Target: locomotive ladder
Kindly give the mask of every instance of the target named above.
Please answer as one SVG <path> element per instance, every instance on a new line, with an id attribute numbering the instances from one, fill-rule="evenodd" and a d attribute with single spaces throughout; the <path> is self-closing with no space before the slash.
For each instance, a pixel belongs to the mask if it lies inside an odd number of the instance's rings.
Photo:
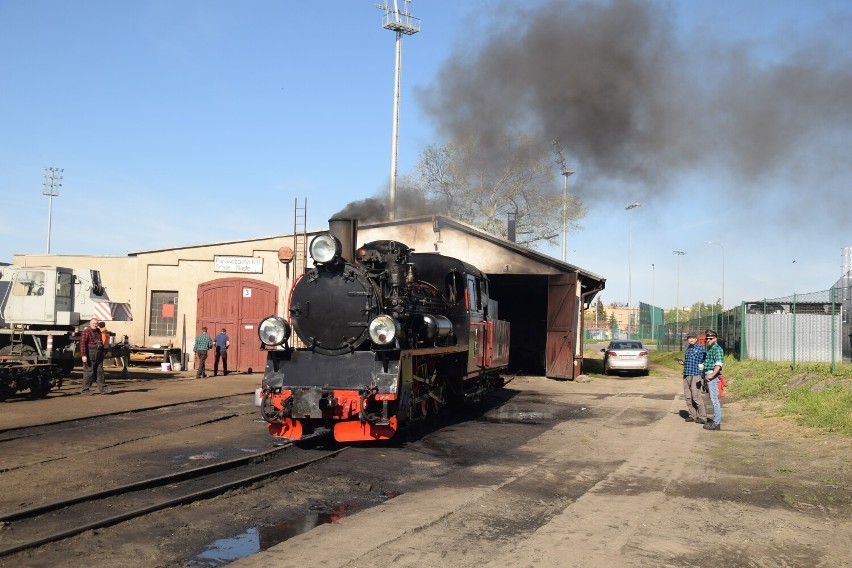
<path id="1" fill-rule="evenodd" d="M 294 254 L 294 266 L 293 279 L 297 278 L 303 274 L 306 268 L 307 244 L 306 221 L 306 217 L 307 199 L 305 198 L 301 207 L 299 205 L 298 198 L 296 198 L 294 208 L 294 230 L 293 234 L 294 244 L 293 248 Z"/>
<path id="2" fill-rule="evenodd" d="M 301 207 L 299 205 L 299 199 L 295 198 L 294 211 L 293 251 L 294 255 L 293 260 L 293 265 L 292 282 L 294 282 L 305 273 L 307 261 L 307 242 L 306 219 L 307 199 L 303 198 L 303 203 Z M 297 347 L 302 346 L 300 340 L 294 335 L 291 340 L 292 346 Z M 285 317 L 289 318 L 289 314 L 285 314 Z"/>

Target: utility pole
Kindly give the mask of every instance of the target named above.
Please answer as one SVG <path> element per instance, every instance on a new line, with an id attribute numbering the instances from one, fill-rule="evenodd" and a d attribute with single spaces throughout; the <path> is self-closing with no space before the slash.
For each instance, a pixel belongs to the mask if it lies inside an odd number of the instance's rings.
<path id="1" fill-rule="evenodd" d="M 398 135 L 402 48 L 402 35 L 412 35 L 420 31 L 420 21 L 409 13 L 407 4 L 412 0 L 403 0 L 404 7 L 401 12 L 398 7 L 398 0 L 394 0 L 392 9 L 386 0 L 383 5 L 376 4 L 377 8 L 384 10 L 385 14 L 382 20 L 382 24 L 384 28 L 395 32 L 396 38 L 393 116 L 392 121 L 392 141 L 390 182 L 388 211 L 389 209 L 389 220 L 395 220 L 395 202 L 396 182 L 398 166 Z"/>
<path id="2" fill-rule="evenodd" d="M 628 226 L 628 340 L 630 337 L 630 315 L 632 312 L 631 300 L 632 288 L 632 259 L 631 261 L 632 251 L 631 238 L 630 211 L 641 205 L 639 202 L 635 202 L 624 207 L 627 212 Z"/>
<path id="3" fill-rule="evenodd" d="M 62 185 L 61 181 L 63 178 L 62 174 L 65 170 L 62 168 L 46 167 L 44 171 L 43 194 L 49 197 L 49 201 L 46 254 L 50 254 L 51 246 L 52 201 L 53 197 L 59 196 L 59 189 Z"/>
<path id="4" fill-rule="evenodd" d="M 677 255 L 678 260 L 677 263 L 677 277 L 676 300 L 676 334 L 678 334 L 678 341 L 681 341 L 679 334 L 679 315 L 680 311 L 679 298 L 679 285 L 680 263 L 680 258 L 687 253 L 683 251 L 675 250 L 674 249 L 673 254 Z"/>
<path id="5" fill-rule="evenodd" d="M 552 143 L 556 157 L 556 162 L 560 167 L 561 174 L 564 178 L 564 184 L 562 206 L 562 255 L 561 260 L 567 263 L 567 233 L 568 215 L 567 211 L 568 197 L 568 177 L 576 172 L 574 169 L 567 166 L 562 150 L 561 142 L 555 139 Z"/>
<path id="6" fill-rule="evenodd" d="M 656 340 L 655 331 L 656 310 L 655 301 L 655 266 L 652 262 L 652 290 L 651 325 L 651 332 L 652 340 Z"/>

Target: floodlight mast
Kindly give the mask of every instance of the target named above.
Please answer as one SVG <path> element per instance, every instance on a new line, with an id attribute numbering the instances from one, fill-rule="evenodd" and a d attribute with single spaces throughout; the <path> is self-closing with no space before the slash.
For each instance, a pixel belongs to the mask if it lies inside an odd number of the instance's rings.
<path id="1" fill-rule="evenodd" d="M 382 4 L 376 4 L 377 8 L 384 10 L 385 14 L 382 20 L 383 28 L 396 32 L 394 95 L 392 127 L 392 141 L 388 215 L 390 220 L 395 219 L 395 202 L 396 182 L 398 166 L 398 134 L 402 45 L 402 35 L 412 35 L 420 31 L 420 20 L 412 16 L 407 8 L 411 0 L 403 0 L 403 10 L 399 11 L 398 0 L 394 0 L 392 9 L 389 5 L 387 0 Z"/>
<path id="2" fill-rule="evenodd" d="M 48 196 L 49 201 L 46 254 L 50 254 L 51 242 L 52 203 L 53 197 L 59 196 L 59 189 L 62 185 L 61 181 L 63 177 L 64 168 L 46 167 L 44 170 L 43 195 Z"/>

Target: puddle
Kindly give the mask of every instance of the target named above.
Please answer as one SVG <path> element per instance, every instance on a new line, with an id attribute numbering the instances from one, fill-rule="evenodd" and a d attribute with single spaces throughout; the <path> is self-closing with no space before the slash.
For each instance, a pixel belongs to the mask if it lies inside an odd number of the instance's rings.
<path id="1" fill-rule="evenodd" d="M 232 537 L 217 540 L 207 545 L 206 550 L 188 561 L 186 565 L 202 567 L 218 567 L 238 559 L 254 554 L 299 535 L 307 532 L 321 525 L 335 522 L 361 509 L 361 505 L 338 505 L 328 510 L 310 511 L 301 517 L 294 520 L 282 521 L 273 525 L 252 527 L 243 533 Z M 393 498 L 397 494 L 386 494 L 383 500 Z"/>

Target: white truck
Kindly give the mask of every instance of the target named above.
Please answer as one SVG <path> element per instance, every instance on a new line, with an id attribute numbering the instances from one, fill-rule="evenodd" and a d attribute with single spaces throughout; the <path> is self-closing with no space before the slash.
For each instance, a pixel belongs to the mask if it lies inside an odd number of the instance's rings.
<path id="1" fill-rule="evenodd" d="M 97 314 L 112 313 L 113 309 L 97 270 L 84 270 L 56 267 L 21 267 L 3 266 L 0 270 L 0 401 L 19 391 L 29 389 L 33 397 L 44 397 L 53 387 L 61 387 L 62 378 L 70 373 L 73 368 L 81 331 L 92 317 L 102 317 Z"/>

